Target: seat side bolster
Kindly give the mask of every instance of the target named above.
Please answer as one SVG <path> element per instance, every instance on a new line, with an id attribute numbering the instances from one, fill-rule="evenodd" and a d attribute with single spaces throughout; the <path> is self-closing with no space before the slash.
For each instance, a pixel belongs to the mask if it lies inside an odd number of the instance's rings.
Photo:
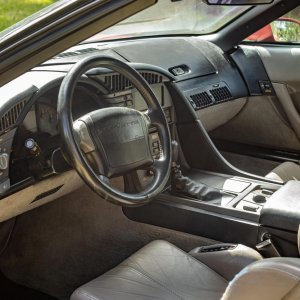
<path id="1" fill-rule="evenodd" d="M 270 258 L 251 264 L 240 272 L 235 277 L 229 284 L 221 300 L 241 300 L 239 299 L 248 300 L 258 299 L 271 300 L 275 300 L 290 299 L 285 297 L 291 293 L 295 295 L 299 293 L 300 271 L 300 260 L 296 258 Z"/>

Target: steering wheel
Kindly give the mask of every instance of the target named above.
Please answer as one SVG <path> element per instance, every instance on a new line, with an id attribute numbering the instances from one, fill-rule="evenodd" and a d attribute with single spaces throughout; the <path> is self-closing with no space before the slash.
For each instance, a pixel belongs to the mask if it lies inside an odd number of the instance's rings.
<path id="1" fill-rule="evenodd" d="M 75 64 L 62 81 L 59 92 L 57 109 L 60 132 L 62 140 L 62 150 L 65 157 L 89 187 L 101 197 L 116 204 L 135 206 L 147 203 L 161 192 L 166 184 L 170 174 L 171 162 L 171 141 L 168 123 L 158 100 L 145 79 L 134 69 L 127 64 L 115 58 L 103 56 L 92 56 L 82 60 Z M 103 67 L 114 71 L 126 77 L 139 92 L 144 99 L 148 107 L 147 112 L 143 113 L 134 109 L 123 107 L 117 107 L 103 108 L 89 113 L 74 121 L 72 117 L 72 101 L 75 87 L 78 81 L 85 72 L 96 67 Z M 149 168 L 154 172 L 153 180 L 143 191 L 131 194 L 119 191 L 110 184 L 109 179 L 118 176 L 122 176 L 135 170 Z M 151 154 L 149 139 L 149 127 L 156 127 L 160 138 L 162 153 L 159 159 L 154 159 Z"/>

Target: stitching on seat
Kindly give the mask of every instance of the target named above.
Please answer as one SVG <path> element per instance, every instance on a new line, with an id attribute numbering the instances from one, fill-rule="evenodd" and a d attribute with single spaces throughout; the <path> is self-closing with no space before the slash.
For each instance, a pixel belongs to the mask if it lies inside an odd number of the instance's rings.
<path id="1" fill-rule="evenodd" d="M 168 287 L 152 278 L 143 268 L 139 266 L 141 269 L 141 271 L 140 271 L 133 267 L 128 265 L 124 265 L 127 267 L 135 271 L 141 275 L 152 281 L 162 287 L 176 296 L 180 299 L 182 300 L 186 300 L 184 298 L 179 295 L 174 291 L 173 290 L 168 288 Z"/>
<path id="2" fill-rule="evenodd" d="M 228 284 L 228 280 L 227 280 L 215 271 L 214 270 L 210 268 L 202 262 L 198 260 L 192 256 L 188 253 L 184 252 L 183 250 L 172 244 L 167 241 L 163 241 L 163 242 L 167 243 L 172 246 L 174 247 L 181 252 L 181 253 L 186 255 L 194 261 L 202 265 L 207 269 L 213 272 L 224 281 L 225 281 L 226 284 Z"/>
<path id="3" fill-rule="evenodd" d="M 123 262 L 123 263 L 120 264 L 120 268 L 122 266 L 131 269 L 138 274 L 142 275 L 144 277 L 153 282 L 181 300 L 186 300 L 181 295 L 177 294 L 177 292 L 172 289 L 168 288 L 165 284 L 159 282 L 153 278 L 152 278 L 150 274 L 144 270 L 145 269 L 138 264 L 137 263 L 138 267 L 142 270 L 139 270 Z M 171 246 L 178 250 L 181 254 L 185 255 L 192 260 L 200 264 L 208 270 L 214 273 L 228 285 L 228 281 L 216 272 L 200 261 L 199 261 L 190 255 L 179 248 L 170 243 L 166 241 L 161 241 Z M 85 296 L 92 300 L 100 300 L 99 298 L 95 298 L 95 297 L 85 292 L 80 291 L 76 291 L 77 294 L 80 294 Z M 104 274 L 101 276 L 110 276 L 115 277 L 114 275 Z M 141 283 L 136 282 L 139 284 Z M 91 286 L 94 288 L 96 287 Z M 129 260 L 130 262 L 130 257 Z"/>

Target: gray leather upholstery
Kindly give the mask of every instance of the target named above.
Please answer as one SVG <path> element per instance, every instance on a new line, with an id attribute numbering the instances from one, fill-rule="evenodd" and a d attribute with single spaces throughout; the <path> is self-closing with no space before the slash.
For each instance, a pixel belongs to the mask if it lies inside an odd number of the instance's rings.
<path id="1" fill-rule="evenodd" d="M 259 223 L 268 227 L 279 228 L 283 230 L 288 230 L 296 233 L 298 230 L 300 222 L 300 181 L 293 180 L 288 182 L 271 196 L 266 203 L 263 208 L 260 215 Z"/>
<path id="2" fill-rule="evenodd" d="M 299 224 L 298 233 L 298 240 L 297 238 L 298 242 L 298 246 L 299 256 L 300 254 L 300 226 Z"/>
<path id="3" fill-rule="evenodd" d="M 300 258 L 271 258 L 253 263 L 247 267 L 236 276 L 232 282 L 230 282 L 221 300 L 252 300 L 256 299 L 269 300 L 300 300 Z"/>
<path id="4" fill-rule="evenodd" d="M 300 165 L 290 162 L 286 162 L 281 164 L 270 172 L 265 177 L 269 179 L 283 181 L 281 182 L 286 182 L 290 180 L 300 180 Z"/>
<path id="5" fill-rule="evenodd" d="M 100 300 L 121 300 L 164 299 L 181 300 L 185 299 L 194 300 L 192 299 L 220 300 L 229 282 L 212 270 L 186 253 L 169 243 L 164 241 L 154 241 L 149 244 L 134 254 L 118 266 L 101 276 L 84 285 L 75 291 L 70 299 L 75 300 L 82 300 L 87 299 Z"/>
<path id="6" fill-rule="evenodd" d="M 229 281 L 233 279 L 235 275 L 241 271 L 245 267 L 252 263 L 262 259 L 262 256 L 255 250 L 244 245 L 238 244 L 235 248 L 227 250 L 212 252 L 199 252 L 197 247 L 188 253 L 215 271 L 223 277 Z M 222 245 L 227 245 L 226 243 Z"/>
<path id="7" fill-rule="evenodd" d="M 71 300 L 142 300 L 156 299 L 161 300 L 172 300 L 176 299 L 185 300 L 251 300 L 255 299 L 272 300 L 293 300 L 300 299 L 300 259 L 295 258 L 276 258 L 260 260 L 251 264 L 238 273 L 230 283 L 221 276 L 204 264 L 167 242 L 161 241 L 156 241 L 149 244 L 130 257 L 114 269 L 78 288 L 71 296 Z M 224 266 L 229 265 L 230 261 L 223 260 Z"/>

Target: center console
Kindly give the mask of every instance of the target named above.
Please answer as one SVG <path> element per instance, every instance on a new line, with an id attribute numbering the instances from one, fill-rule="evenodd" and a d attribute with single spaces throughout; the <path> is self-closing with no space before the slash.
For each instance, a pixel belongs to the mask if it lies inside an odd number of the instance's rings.
<path id="1" fill-rule="evenodd" d="M 129 218 L 140 222 L 147 223 L 205 237 L 218 241 L 228 243 L 240 243 L 258 249 L 262 252 L 276 253 L 276 255 L 298 257 L 297 234 L 300 221 L 300 182 L 292 181 L 285 185 L 264 181 L 193 169 L 182 169 L 183 175 L 194 181 L 213 189 L 221 191 L 221 197 L 213 198 L 205 201 L 177 193 L 172 192 L 171 185 L 154 201 L 145 206 L 137 208 L 123 208 L 124 212 Z M 265 251 L 268 247 L 272 251 Z M 268 254 L 265 256 L 273 256 L 272 254 Z"/>
<path id="2" fill-rule="evenodd" d="M 191 201 L 197 201 L 201 206 L 210 207 L 215 207 L 213 210 L 217 209 L 222 211 L 226 210 L 226 214 L 236 217 L 240 217 L 246 220 L 259 222 L 261 214 L 265 205 L 273 195 L 277 191 L 282 188 L 282 185 L 268 182 L 233 176 L 211 172 L 191 169 L 183 169 L 183 174 L 195 182 L 199 182 L 204 185 L 209 187 L 214 190 L 219 190 L 221 196 L 216 199 L 212 197 L 211 199 L 204 201 L 201 199 L 194 199 L 191 197 L 183 197 Z M 173 196 L 181 198 L 180 193 L 170 192 Z"/>

